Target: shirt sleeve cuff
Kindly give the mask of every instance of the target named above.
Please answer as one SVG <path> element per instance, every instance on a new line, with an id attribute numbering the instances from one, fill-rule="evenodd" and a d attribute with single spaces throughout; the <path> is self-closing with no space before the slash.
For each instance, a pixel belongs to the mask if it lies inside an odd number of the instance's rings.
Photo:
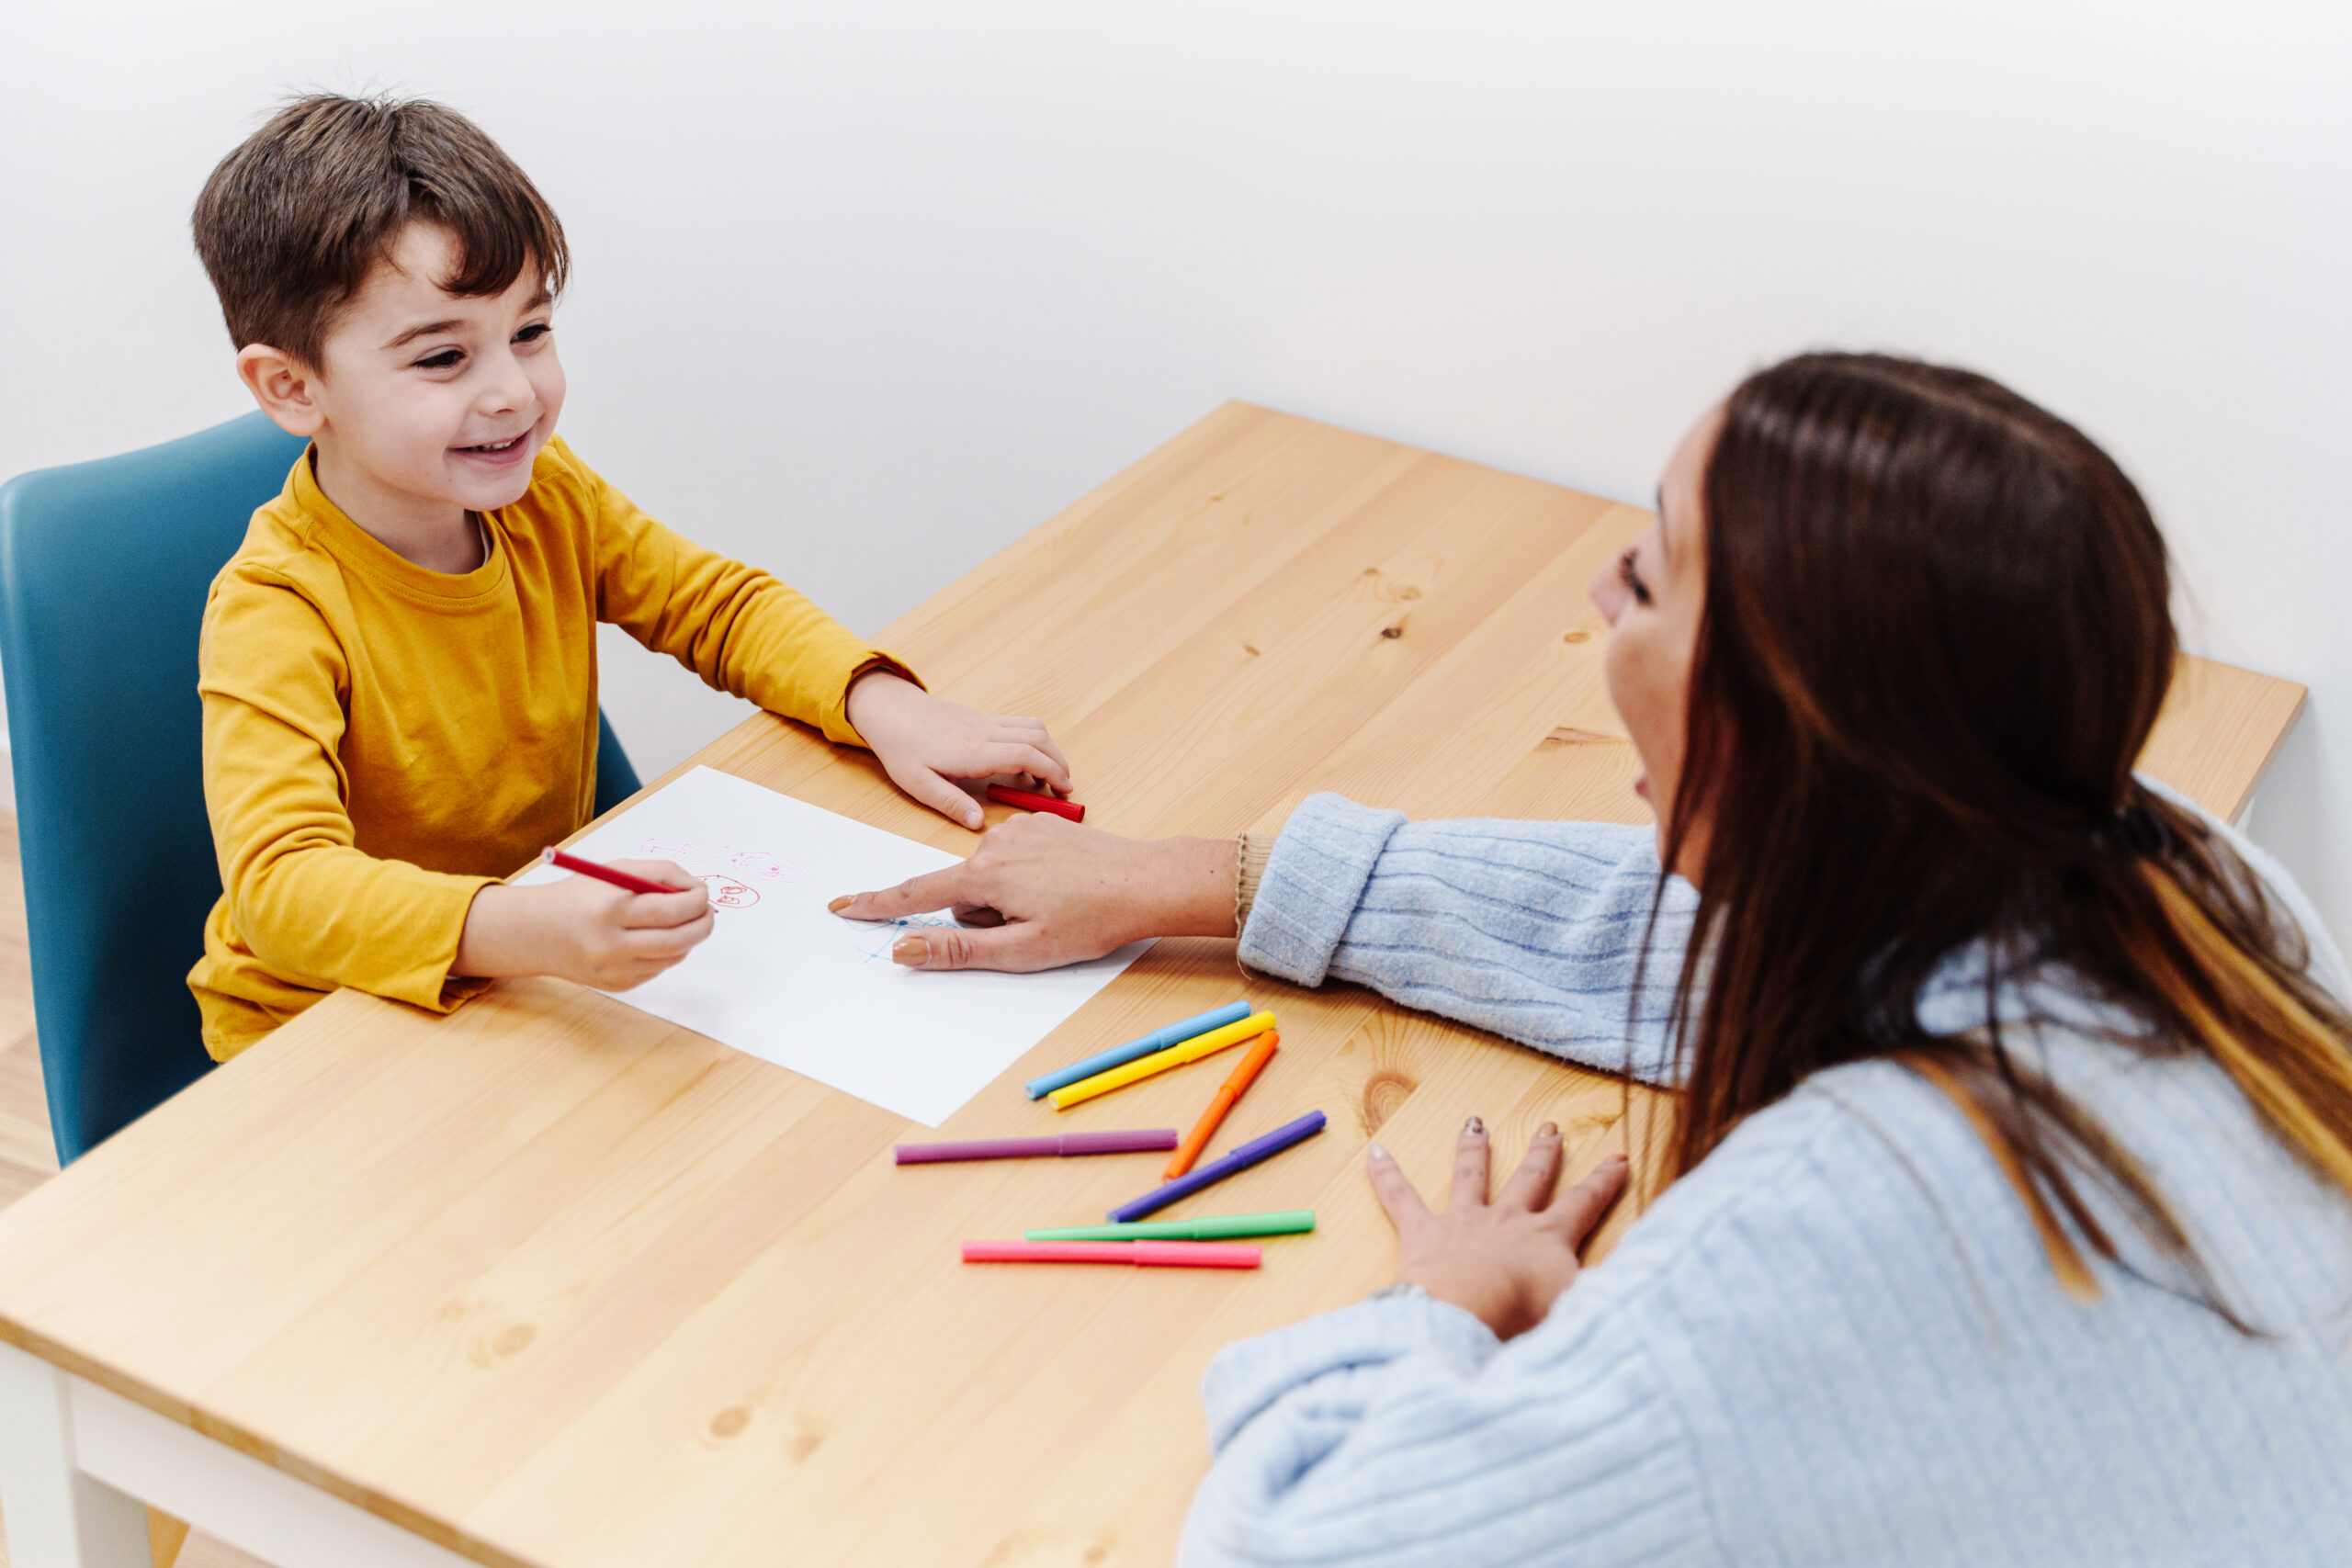
<path id="1" fill-rule="evenodd" d="M 1204 1376 L 1202 1393 L 1213 1450 L 1221 1450 L 1244 1426 L 1292 1389 L 1331 1372 L 1389 1362 L 1418 1352 L 1436 1353 L 1457 1363 L 1465 1376 L 1475 1372 L 1494 1354 L 1501 1342 L 1477 1317 L 1464 1309 L 1422 1294 L 1375 1297 L 1226 1348 L 1214 1359 Z"/>
<path id="2" fill-rule="evenodd" d="M 838 744 L 852 745 L 872 750 L 869 744 L 852 725 L 846 713 L 850 689 L 865 675 L 877 671 L 896 675 L 928 692 L 926 682 L 903 661 L 881 649 L 865 649 L 820 716 L 819 727 L 827 739 Z"/>
<path id="3" fill-rule="evenodd" d="M 385 976 L 381 983 L 362 983 L 361 989 L 441 1013 L 448 1012 L 489 986 L 489 980 L 455 976 L 451 973 L 473 900 L 484 887 L 497 885 L 499 878 L 435 875 L 433 880 L 445 886 L 433 888 L 433 902 L 447 898 L 446 914 L 418 921 L 418 929 L 437 929 L 442 937 L 419 953 L 408 966 Z"/>
<path id="4" fill-rule="evenodd" d="M 1320 986 L 1388 839 L 1408 820 L 1402 812 L 1364 807 L 1332 793 L 1309 796 L 1288 818 L 1268 856 L 1243 928 L 1237 956 L 1245 965 L 1304 986 Z"/>

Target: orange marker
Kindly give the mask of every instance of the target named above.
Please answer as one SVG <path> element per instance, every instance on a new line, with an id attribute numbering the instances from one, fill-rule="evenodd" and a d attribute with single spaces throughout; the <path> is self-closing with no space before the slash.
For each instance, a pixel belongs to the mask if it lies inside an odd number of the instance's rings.
<path id="1" fill-rule="evenodd" d="M 1206 1110 L 1181 1145 L 1163 1175 L 1167 1180 L 1188 1173 L 1222 1122 L 1274 1054 L 1279 1041 L 1279 1033 L 1270 1031 L 1259 1040 L 1216 1092 Z"/>

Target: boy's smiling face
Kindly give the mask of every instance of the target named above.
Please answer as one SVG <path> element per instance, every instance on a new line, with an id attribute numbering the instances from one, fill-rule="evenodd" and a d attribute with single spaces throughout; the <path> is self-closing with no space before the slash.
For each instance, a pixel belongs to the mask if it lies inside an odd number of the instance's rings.
<path id="1" fill-rule="evenodd" d="M 404 554 L 408 542 L 463 526 L 465 513 L 489 511 L 519 501 L 530 483 L 534 458 L 554 431 L 566 388 L 552 336 L 550 299 L 535 266 L 497 296 L 460 297 L 439 287 L 457 271 L 456 237 L 439 225 L 415 221 L 403 231 L 389 259 L 379 263 L 329 326 L 318 367 L 305 368 L 263 344 L 241 351 L 238 367 L 265 409 L 283 428 L 316 440 L 321 487 L 347 514 Z"/>

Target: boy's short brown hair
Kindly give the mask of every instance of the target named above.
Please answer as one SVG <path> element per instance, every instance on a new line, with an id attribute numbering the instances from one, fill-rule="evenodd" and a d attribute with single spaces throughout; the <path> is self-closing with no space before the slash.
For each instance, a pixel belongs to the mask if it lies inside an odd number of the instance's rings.
<path id="1" fill-rule="evenodd" d="M 290 102 L 215 167 L 192 214 L 195 246 L 219 296 L 229 333 L 238 346 L 264 344 L 316 368 L 332 320 L 413 220 L 441 224 L 456 236 L 458 259 L 453 276 L 437 281 L 449 293 L 470 297 L 500 294 L 532 265 L 544 273 L 549 295 L 560 293 L 569 266 L 561 224 L 528 178 L 485 133 L 461 115 L 433 101 L 314 95 Z"/>

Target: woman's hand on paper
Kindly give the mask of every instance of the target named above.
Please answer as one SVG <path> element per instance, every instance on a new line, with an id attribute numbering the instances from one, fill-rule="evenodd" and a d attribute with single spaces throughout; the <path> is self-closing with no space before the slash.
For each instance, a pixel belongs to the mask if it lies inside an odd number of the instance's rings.
<path id="1" fill-rule="evenodd" d="M 985 714 L 931 694 L 888 670 L 875 670 L 855 680 L 845 701 L 848 718 L 898 786 L 914 799 L 969 829 L 979 829 L 985 820 L 981 805 L 955 781 L 1014 774 L 1066 797 L 1072 789 L 1069 765 L 1040 719 Z"/>
<path id="2" fill-rule="evenodd" d="M 836 898 L 830 908 L 846 919 L 876 921 L 947 908 L 974 930 L 911 927 L 894 945 L 893 961 L 916 968 L 1034 971 L 1093 959 L 1145 936 L 1234 936 L 1235 840 L 1201 839 L 1133 840 L 1044 815 L 1026 815 L 1002 823 L 986 832 L 972 856 L 959 864 L 885 889 Z"/>
<path id="3" fill-rule="evenodd" d="M 706 884 L 672 862 L 621 859 L 611 865 L 679 890 L 672 894 L 634 893 L 591 877 L 576 875 L 541 884 L 486 886 L 478 892 L 469 910 L 450 973 L 469 977 L 553 976 L 609 991 L 631 989 L 674 965 L 712 932 L 714 918 Z"/>
<path id="4" fill-rule="evenodd" d="M 1448 1209 L 1433 1213 L 1392 1156 L 1375 1142 L 1367 1154 L 1371 1184 L 1399 1235 L 1397 1279 L 1476 1314 L 1499 1337 L 1508 1339 L 1540 1323 L 1580 1271 L 1579 1249 L 1626 1184 L 1628 1168 L 1623 1156 L 1612 1156 L 1565 1191 L 1554 1196 L 1564 1161 L 1558 1127 L 1548 1122 L 1539 1129 L 1523 1160 L 1490 1203 L 1488 1136 L 1480 1120 L 1472 1116 L 1457 1140 Z"/>

